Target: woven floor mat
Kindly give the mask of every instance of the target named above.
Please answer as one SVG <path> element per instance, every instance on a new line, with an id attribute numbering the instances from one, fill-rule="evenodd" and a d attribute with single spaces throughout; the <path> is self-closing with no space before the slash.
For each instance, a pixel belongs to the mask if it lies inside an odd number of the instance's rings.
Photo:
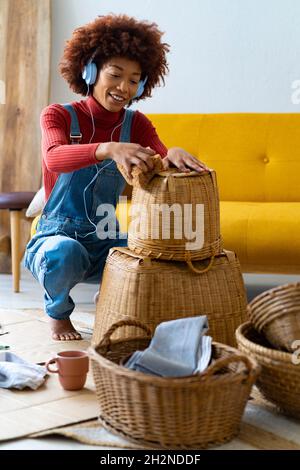
<path id="1" fill-rule="evenodd" d="M 48 436 L 52 434 L 61 435 L 78 441 L 82 443 L 97 446 L 110 447 L 116 449 L 145 449 L 145 446 L 138 446 L 127 441 L 118 436 L 116 436 L 105 429 L 101 425 L 96 419 L 73 425 L 54 429 L 30 435 L 29 437 L 34 438 Z"/>
<path id="2" fill-rule="evenodd" d="M 300 422 L 284 416 L 279 412 L 275 406 L 265 400 L 255 387 L 250 400 L 247 405 L 238 436 L 230 442 L 216 448 L 231 450 L 245 449 L 254 450 L 300 450 Z M 118 449 L 147 449 L 143 446 L 140 447 L 127 441 L 120 437 L 116 436 L 104 429 L 102 425 L 96 420 L 90 420 L 85 422 L 70 426 L 58 428 L 35 434 L 29 437 L 41 437 L 53 434 L 58 434 L 78 441 L 85 444 L 107 447 Z"/>

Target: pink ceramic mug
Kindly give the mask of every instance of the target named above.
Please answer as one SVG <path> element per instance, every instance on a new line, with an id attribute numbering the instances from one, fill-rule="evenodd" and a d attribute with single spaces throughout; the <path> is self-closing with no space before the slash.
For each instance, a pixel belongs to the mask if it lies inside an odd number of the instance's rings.
<path id="1" fill-rule="evenodd" d="M 86 380 L 87 373 L 89 369 L 89 359 L 87 353 L 83 351 L 65 351 L 57 353 L 55 358 L 50 359 L 46 364 L 47 370 L 52 373 L 58 373 L 60 383 L 65 390 L 79 390 L 83 388 L 85 384 Z M 54 363 L 56 363 L 57 369 L 53 369 L 49 366 Z"/>

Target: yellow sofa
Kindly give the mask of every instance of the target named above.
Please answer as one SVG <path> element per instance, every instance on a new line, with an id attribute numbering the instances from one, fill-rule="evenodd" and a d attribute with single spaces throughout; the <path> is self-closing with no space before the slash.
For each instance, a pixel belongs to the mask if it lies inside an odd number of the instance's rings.
<path id="1" fill-rule="evenodd" d="M 157 130 L 158 134 L 167 147 L 177 146 L 182 147 L 216 170 L 220 196 L 221 228 L 225 248 L 235 251 L 239 258 L 243 272 L 280 273 L 300 274 L 300 114 L 275 114 L 233 113 L 231 114 L 154 114 L 148 115 Z"/>

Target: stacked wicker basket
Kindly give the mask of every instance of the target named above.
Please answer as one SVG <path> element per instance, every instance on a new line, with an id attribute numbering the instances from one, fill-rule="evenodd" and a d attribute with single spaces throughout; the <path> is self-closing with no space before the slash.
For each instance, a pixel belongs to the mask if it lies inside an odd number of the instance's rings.
<path id="1" fill-rule="evenodd" d="M 222 343 L 235 344 L 234 330 L 246 319 L 246 296 L 239 264 L 234 252 L 223 250 L 220 232 L 218 191 L 214 172 L 182 174 L 171 170 L 156 174 L 144 187 L 134 187 L 132 200 L 135 220 L 128 229 L 128 248 L 115 248 L 110 250 L 103 276 L 97 311 L 92 345 L 89 349 L 100 410 L 99 419 L 105 428 L 136 443 L 154 448 L 183 449 L 199 449 L 223 443 L 233 438 L 238 432 L 241 419 L 250 391 L 259 371 L 256 361 L 243 356 L 235 349 Z M 204 373 L 180 378 L 151 376 L 123 367 L 124 360 L 131 352 L 147 348 L 156 326 L 163 321 L 207 314 L 209 325 L 209 334 L 214 338 L 211 363 Z M 175 204 L 173 217 L 163 218 L 161 207 L 171 207 Z M 190 235 L 194 229 L 201 242 L 191 247 L 192 239 Z"/>
<path id="2" fill-rule="evenodd" d="M 97 308 L 93 339 L 93 344 L 98 345 L 106 332 L 112 324 L 129 317 L 141 321 L 149 327 L 152 332 L 160 322 L 182 317 L 207 315 L 210 329 L 209 333 L 215 341 L 235 346 L 235 330 L 246 318 L 246 299 L 245 290 L 238 260 L 233 252 L 223 250 L 220 229 L 219 200 L 216 176 L 213 170 L 201 173 L 194 172 L 180 173 L 175 169 L 157 173 L 145 187 L 134 186 L 131 210 L 132 220 L 128 230 L 128 248 L 115 248 L 110 250 L 103 276 Z M 131 327 L 116 331 L 115 338 L 123 338 L 138 333 Z"/>
<path id="3" fill-rule="evenodd" d="M 249 321 L 239 326 L 236 333 L 239 349 L 249 357 L 253 358 L 261 367 L 261 373 L 257 381 L 257 386 L 266 399 L 278 406 L 286 414 L 300 419 L 300 282 L 282 285 L 266 291 L 254 298 L 248 306 Z"/>

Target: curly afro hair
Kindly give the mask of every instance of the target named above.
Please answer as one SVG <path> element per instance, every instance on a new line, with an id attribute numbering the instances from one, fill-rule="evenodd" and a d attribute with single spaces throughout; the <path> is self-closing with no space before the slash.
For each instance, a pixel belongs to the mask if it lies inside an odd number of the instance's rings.
<path id="1" fill-rule="evenodd" d="M 164 77 L 169 70 L 165 55 L 169 50 L 169 44 L 161 42 L 162 32 L 158 30 L 157 24 L 146 21 L 140 21 L 126 15 L 109 14 L 105 16 L 100 16 L 91 22 L 74 30 L 72 37 L 66 43 L 63 56 L 59 66 L 60 72 L 74 92 L 83 95 L 87 94 L 87 86 L 82 77 L 82 69 L 92 57 L 99 71 L 103 64 L 113 57 L 125 57 L 139 63 L 142 71 L 142 79 L 148 76 L 142 96 L 133 100 L 136 101 L 150 97 L 152 89 L 157 85 L 164 83 Z"/>

